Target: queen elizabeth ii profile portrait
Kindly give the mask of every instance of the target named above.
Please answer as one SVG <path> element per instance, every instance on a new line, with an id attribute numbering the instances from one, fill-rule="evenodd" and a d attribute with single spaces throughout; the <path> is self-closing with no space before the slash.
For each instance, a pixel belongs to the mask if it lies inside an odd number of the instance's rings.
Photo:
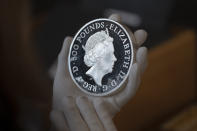
<path id="1" fill-rule="evenodd" d="M 84 62 L 86 66 L 90 67 L 86 74 L 87 75 L 93 78 L 93 79 L 97 85 L 102 86 L 102 80 L 104 76 L 105 75 L 112 72 L 115 61 L 117 60 L 114 54 L 113 38 L 109 36 L 109 33 L 107 28 L 106 30 L 104 30 L 97 32 L 89 37 L 87 41 L 85 46 L 83 46 L 84 52 L 85 50 Z"/>

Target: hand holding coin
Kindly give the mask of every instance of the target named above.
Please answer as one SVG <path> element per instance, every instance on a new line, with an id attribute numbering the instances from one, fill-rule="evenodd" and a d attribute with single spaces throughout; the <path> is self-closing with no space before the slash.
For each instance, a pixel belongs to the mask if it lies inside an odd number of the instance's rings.
<path id="1" fill-rule="evenodd" d="M 106 19 L 102 19 L 98 25 L 99 21 L 95 21 L 84 26 L 78 33 L 72 41 L 72 37 L 67 37 L 64 42 L 62 49 L 58 57 L 58 63 L 53 89 L 53 110 L 51 113 L 51 119 L 55 126 L 59 130 L 84 131 L 88 130 L 109 131 L 115 131 L 116 128 L 112 120 L 113 116 L 119 111 L 122 106 L 126 104 L 135 93 L 140 81 L 140 76 L 145 70 L 147 59 L 146 60 L 147 53 L 147 49 L 139 46 L 146 40 L 147 34 L 144 30 L 138 30 L 133 34 L 127 29 L 126 31 L 120 24 L 120 17 L 117 15 L 113 15 L 109 17 L 109 21 Z M 122 83 L 127 83 L 127 85 L 122 88 Z M 127 82 L 125 81 L 127 77 L 128 73 L 128 78 Z M 71 45 L 70 52 L 68 51 Z M 134 52 L 136 49 L 136 55 Z"/>

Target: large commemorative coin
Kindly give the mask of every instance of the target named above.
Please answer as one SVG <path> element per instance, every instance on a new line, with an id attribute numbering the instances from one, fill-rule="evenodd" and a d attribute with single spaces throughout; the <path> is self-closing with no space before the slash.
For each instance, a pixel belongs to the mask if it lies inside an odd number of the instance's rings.
<path id="1" fill-rule="evenodd" d="M 91 95 L 98 96 L 103 96 L 108 95 L 115 92 L 119 90 L 121 86 L 125 81 L 128 76 L 133 60 L 133 55 L 134 55 L 132 42 L 128 33 L 122 25 L 112 20 L 108 19 L 102 19 L 96 19 L 86 24 L 78 31 L 73 40 L 71 44 L 69 53 L 68 58 L 68 65 L 70 74 L 74 82 L 77 86 L 80 89 L 84 92 Z"/>

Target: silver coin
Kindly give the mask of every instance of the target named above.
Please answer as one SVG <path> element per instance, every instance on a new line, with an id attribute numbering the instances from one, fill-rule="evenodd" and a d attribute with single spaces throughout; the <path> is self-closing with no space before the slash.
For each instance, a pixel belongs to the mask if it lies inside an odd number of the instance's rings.
<path id="1" fill-rule="evenodd" d="M 96 19 L 87 23 L 78 31 L 73 40 L 71 44 L 68 59 L 69 71 L 72 78 L 74 82 L 77 86 L 80 89 L 84 92 L 91 95 L 98 96 L 103 96 L 108 95 L 116 91 L 121 88 L 121 86 L 125 81 L 128 76 L 133 60 L 133 47 L 132 42 L 128 33 L 122 25 L 112 20 L 103 18 L 101 19 Z"/>

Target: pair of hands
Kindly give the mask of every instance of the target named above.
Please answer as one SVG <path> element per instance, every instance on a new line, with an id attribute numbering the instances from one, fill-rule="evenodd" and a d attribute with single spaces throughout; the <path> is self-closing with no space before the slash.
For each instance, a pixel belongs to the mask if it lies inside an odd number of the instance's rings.
<path id="1" fill-rule="evenodd" d="M 117 112 L 120 111 L 121 107 L 127 103 L 135 93 L 138 86 L 139 86 L 141 73 L 142 74 L 146 68 L 147 62 L 147 49 L 144 47 L 140 47 L 144 42 L 146 40 L 147 34 L 144 30 L 138 30 L 133 34 L 130 30 L 125 27 L 129 33 L 131 37 L 134 46 L 134 50 L 136 50 L 135 58 L 135 62 L 132 66 L 129 75 L 126 87 L 122 91 L 110 96 L 106 96 L 102 97 L 91 96 L 82 92 L 74 83 L 71 78 L 68 69 L 68 65 L 67 60 L 70 46 L 72 39 L 71 37 L 67 37 L 64 41 L 62 49 L 58 57 L 58 63 L 54 82 L 53 89 L 53 109 L 51 113 L 51 120 L 53 125 L 56 130 L 61 131 L 89 131 L 87 130 L 96 131 L 115 131 L 117 130 L 114 124 L 112 119 Z M 114 14 L 108 18 L 111 19 L 120 23 L 121 23 L 119 16 Z"/>

